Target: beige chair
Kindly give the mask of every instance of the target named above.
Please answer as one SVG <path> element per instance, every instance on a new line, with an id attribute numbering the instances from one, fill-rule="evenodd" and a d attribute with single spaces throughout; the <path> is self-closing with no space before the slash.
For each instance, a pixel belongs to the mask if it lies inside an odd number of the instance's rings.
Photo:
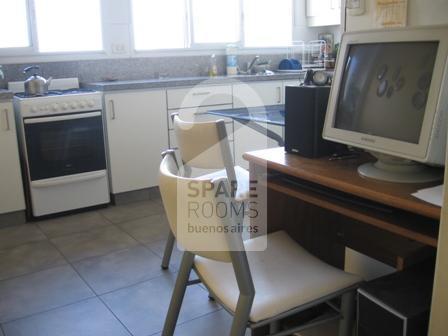
<path id="1" fill-rule="evenodd" d="M 269 335 L 276 336 L 288 335 L 336 319 L 340 319 L 339 336 L 350 336 L 353 329 L 354 298 L 359 278 L 328 265 L 308 253 L 283 231 L 249 240 L 243 241 L 240 234 L 222 228 L 237 227 L 241 217 L 197 215 L 190 216 L 185 205 L 195 201 L 205 204 L 229 204 L 236 200 L 215 192 L 224 183 L 228 183 L 226 178 L 210 180 L 180 177 L 173 155 L 166 155 L 161 164 L 159 182 L 163 202 L 171 229 L 179 243 L 185 250 L 167 315 L 162 335 L 167 336 L 173 335 L 183 299 L 187 286 L 198 282 L 189 282 L 190 271 L 194 269 L 199 278 L 216 300 L 234 317 L 229 336 L 244 336 L 247 327 L 252 328 L 271 326 Z M 305 325 L 294 327 L 284 330 L 278 321 L 325 302 L 335 309 L 335 313 L 312 321 Z M 186 227 L 192 225 L 199 228 L 208 226 L 207 232 L 216 232 L 205 238 L 199 233 L 185 234 Z M 198 197 L 188 189 L 192 184 L 205 192 Z M 249 252 L 258 250 L 264 243 L 263 239 L 267 239 L 267 250 L 260 252 Z M 331 301 L 341 297 L 341 308 L 336 307 Z"/>
<path id="2" fill-rule="evenodd" d="M 249 192 L 249 172 L 238 166 L 234 166 L 234 159 L 232 155 L 224 120 L 208 122 L 186 122 L 181 120 L 177 114 L 171 116 L 178 145 L 178 149 L 180 156 L 177 163 L 178 167 L 182 172 L 182 176 L 187 176 L 191 177 L 191 172 L 195 169 L 199 169 L 208 172 L 199 176 L 203 179 L 213 179 L 219 177 L 227 177 L 230 184 L 232 184 L 236 191 L 235 197 L 240 200 L 246 199 Z M 162 262 L 162 269 L 168 269 L 170 260 L 175 241 L 174 235 L 170 232 L 168 237 Z M 173 151 L 166 151 L 163 155 L 167 153 Z"/>

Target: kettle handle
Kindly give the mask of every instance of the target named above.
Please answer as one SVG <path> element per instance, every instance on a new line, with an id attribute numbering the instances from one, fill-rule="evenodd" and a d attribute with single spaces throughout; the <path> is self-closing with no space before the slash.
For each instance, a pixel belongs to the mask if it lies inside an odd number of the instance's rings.
<path id="1" fill-rule="evenodd" d="M 40 66 L 36 65 L 34 65 L 32 66 L 26 67 L 23 71 L 24 75 L 25 74 L 30 71 L 34 69 L 36 70 L 40 70 Z"/>

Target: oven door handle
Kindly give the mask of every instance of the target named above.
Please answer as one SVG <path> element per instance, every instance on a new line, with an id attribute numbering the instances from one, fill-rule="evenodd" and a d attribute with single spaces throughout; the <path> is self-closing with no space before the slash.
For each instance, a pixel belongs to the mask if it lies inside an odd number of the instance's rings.
<path id="1" fill-rule="evenodd" d="M 66 176 L 54 178 L 46 180 L 38 181 L 31 181 L 31 188 L 45 188 L 63 185 L 94 180 L 106 177 L 107 174 L 106 171 L 96 171 L 98 172 L 80 174 L 71 176 Z"/>
<path id="2" fill-rule="evenodd" d="M 35 124 L 52 122 L 61 121 L 72 120 L 83 119 L 101 116 L 101 112 L 100 111 L 96 112 L 77 114 L 68 115 L 56 116 L 47 117 L 35 118 L 29 118 L 24 120 L 25 125 L 26 124 Z"/>

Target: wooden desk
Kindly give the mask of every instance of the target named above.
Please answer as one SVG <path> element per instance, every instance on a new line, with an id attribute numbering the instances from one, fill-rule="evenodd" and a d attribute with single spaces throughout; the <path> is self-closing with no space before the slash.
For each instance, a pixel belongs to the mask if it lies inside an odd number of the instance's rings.
<path id="1" fill-rule="evenodd" d="M 414 198 L 411 194 L 417 190 L 431 185 L 421 185 L 397 184 L 366 179 L 359 176 L 356 167 L 372 158 L 367 155 L 355 160 L 330 161 L 326 158 L 318 159 L 309 159 L 285 153 L 283 147 L 244 154 L 244 158 L 250 162 L 251 181 L 259 181 L 261 188 L 266 191 L 267 203 L 267 219 L 268 231 L 284 229 L 304 246 L 319 257 L 336 266 L 344 267 L 345 245 L 399 269 L 405 267 L 435 253 L 441 209 Z"/>

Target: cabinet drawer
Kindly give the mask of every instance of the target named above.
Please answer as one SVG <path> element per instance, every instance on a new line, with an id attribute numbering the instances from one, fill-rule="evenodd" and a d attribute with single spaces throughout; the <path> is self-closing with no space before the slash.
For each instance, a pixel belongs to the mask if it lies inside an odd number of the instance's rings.
<path id="1" fill-rule="evenodd" d="M 220 105 L 231 104 L 233 103 L 231 86 L 206 86 L 202 87 L 196 87 L 185 89 L 175 89 L 167 91 L 168 103 L 168 109 L 175 109 L 197 107 L 211 105 Z"/>
<path id="2" fill-rule="evenodd" d="M 274 81 L 270 82 L 255 83 L 243 84 L 237 84 L 233 86 L 233 91 L 234 99 L 233 103 L 235 108 L 254 107 L 258 106 L 275 105 L 284 103 L 283 94 L 283 82 L 279 81 Z"/>
<path id="3" fill-rule="evenodd" d="M 184 121 L 193 122 L 199 122 L 214 121 L 219 119 L 223 119 L 227 123 L 231 122 L 233 121 L 229 118 L 206 114 L 205 113 L 210 110 L 226 110 L 234 107 L 231 105 L 219 105 L 217 106 L 208 106 L 189 108 L 170 110 L 168 110 L 168 115 L 169 129 L 173 129 L 172 121 L 171 116 L 174 113 L 178 114 L 180 119 Z"/>

